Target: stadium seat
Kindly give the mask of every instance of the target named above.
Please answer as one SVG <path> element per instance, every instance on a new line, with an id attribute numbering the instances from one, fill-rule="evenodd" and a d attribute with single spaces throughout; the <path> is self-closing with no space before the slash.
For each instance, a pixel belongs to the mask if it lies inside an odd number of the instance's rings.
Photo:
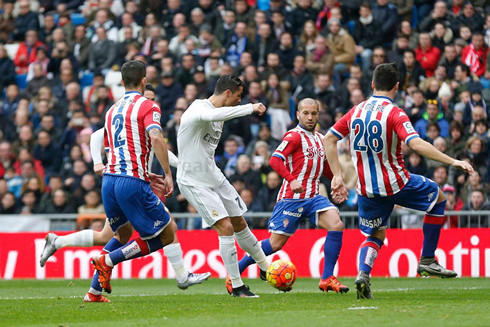
<path id="1" fill-rule="evenodd" d="M 88 97 L 89 92 L 91 87 L 90 86 L 86 86 L 82 88 L 82 93 L 83 101 L 86 102 Z"/>
<path id="2" fill-rule="evenodd" d="M 9 57 L 10 57 L 13 61 L 20 45 L 20 43 L 14 43 L 12 44 L 5 44 L 4 47 L 6 50 Z"/>
<path id="3" fill-rule="evenodd" d="M 74 26 L 75 27 L 79 25 L 81 25 L 85 23 L 86 21 L 86 19 L 82 14 L 78 13 L 74 13 L 70 15 L 71 20 Z"/>
<path id="4" fill-rule="evenodd" d="M 93 80 L 94 74 L 91 72 L 85 72 L 82 77 L 80 81 L 80 84 L 82 89 L 87 86 L 91 86 L 93 84 Z"/>
<path id="5" fill-rule="evenodd" d="M 110 71 L 106 74 L 105 79 L 105 85 L 109 87 L 120 85 L 121 85 L 121 82 L 122 76 L 120 71 Z"/>
<path id="6" fill-rule="evenodd" d="M 290 109 L 290 113 L 291 119 L 293 119 L 294 120 L 296 116 L 296 105 L 294 100 L 291 96 L 289 99 Z"/>
<path id="7" fill-rule="evenodd" d="M 27 87 L 27 83 L 26 78 L 27 78 L 27 74 L 17 74 L 16 77 L 16 82 L 20 90 L 22 90 L 26 88 Z"/>
<path id="8" fill-rule="evenodd" d="M 352 36 L 354 29 L 355 25 L 355 21 L 353 20 L 351 20 L 347 22 L 348 28 L 349 28 L 349 32 Z"/>
<path id="9" fill-rule="evenodd" d="M 413 6 L 412 13 L 412 29 L 416 29 L 418 25 L 418 14 L 417 7 L 415 6 Z"/>
<path id="10" fill-rule="evenodd" d="M 53 17 L 55 21 L 56 25 L 58 25 L 59 19 L 59 14 L 54 14 Z"/>
<path id="11" fill-rule="evenodd" d="M 117 101 L 123 97 L 125 93 L 125 90 L 124 86 L 121 86 L 113 85 L 111 88 L 112 93 L 114 97 L 114 101 Z"/>

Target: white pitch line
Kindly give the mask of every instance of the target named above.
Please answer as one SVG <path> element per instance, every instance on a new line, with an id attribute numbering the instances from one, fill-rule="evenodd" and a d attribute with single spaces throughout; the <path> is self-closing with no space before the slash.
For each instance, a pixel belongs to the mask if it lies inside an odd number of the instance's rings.
<path id="1" fill-rule="evenodd" d="M 377 307 L 372 306 L 370 307 L 352 307 L 346 309 L 348 310 L 376 310 L 379 308 Z"/>

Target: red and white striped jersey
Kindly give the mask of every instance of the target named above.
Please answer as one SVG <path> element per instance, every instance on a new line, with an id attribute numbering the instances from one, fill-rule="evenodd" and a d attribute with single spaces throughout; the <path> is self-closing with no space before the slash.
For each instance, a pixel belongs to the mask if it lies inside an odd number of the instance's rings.
<path id="1" fill-rule="evenodd" d="M 402 140 L 408 145 L 413 138 L 419 137 L 404 110 L 393 105 L 391 98 L 380 96 L 374 96 L 354 107 L 336 123 L 330 130 L 334 135 L 341 139 L 350 134 L 350 146 L 352 159 L 358 175 L 357 193 L 365 197 L 384 196 L 389 196 L 397 193 L 407 184 L 410 178 L 409 172 L 405 168 L 401 147 Z"/>
<path id="2" fill-rule="evenodd" d="M 155 127 L 161 129 L 160 121 L 161 113 L 160 109 L 156 103 L 144 97 L 139 92 L 127 92 L 124 96 L 109 109 L 105 116 L 104 139 L 104 144 L 107 155 L 108 162 L 103 172 L 107 174 L 111 174 L 129 176 L 149 181 L 148 175 L 150 171 L 153 155 L 151 140 L 148 134 L 148 130 Z"/>
<path id="3" fill-rule="evenodd" d="M 302 185 L 304 193 L 293 193 L 290 187 L 289 183 L 285 178 L 279 193 L 277 201 L 284 199 L 302 199 L 311 198 L 319 194 L 319 180 L 323 172 L 326 158 L 323 143 L 323 135 L 316 132 L 309 132 L 299 125 L 297 127 L 289 131 L 284 135 L 282 143 L 278 147 L 272 155 L 283 160 L 286 168 L 293 177 Z"/>

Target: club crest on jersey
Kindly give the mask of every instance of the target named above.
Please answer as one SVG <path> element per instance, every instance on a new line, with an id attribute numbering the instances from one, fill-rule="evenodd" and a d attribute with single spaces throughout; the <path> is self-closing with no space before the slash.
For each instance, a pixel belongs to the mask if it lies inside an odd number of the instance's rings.
<path id="1" fill-rule="evenodd" d="M 283 222 L 284 228 L 286 228 L 288 226 L 289 222 L 290 221 L 286 218 Z"/>
<path id="2" fill-rule="evenodd" d="M 160 122 L 161 116 L 161 114 L 157 112 L 153 112 L 153 121 L 156 122 Z"/>
<path id="3" fill-rule="evenodd" d="M 213 210 L 212 213 L 213 217 L 217 217 L 218 216 L 218 212 L 215 210 Z"/>
<path id="4" fill-rule="evenodd" d="M 403 125 L 405 129 L 408 134 L 414 133 L 415 131 L 411 123 L 412 122 L 406 122 L 404 123 L 403 124 Z"/>
<path id="5" fill-rule="evenodd" d="M 306 149 L 307 154 L 307 158 L 309 159 L 313 159 L 317 156 L 322 157 L 324 157 L 325 153 L 323 148 L 310 147 Z"/>
<path id="6" fill-rule="evenodd" d="M 299 209 L 298 207 L 298 212 L 301 213 L 302 213 L 304 209 L 305 208 L 301 207 Z"/>

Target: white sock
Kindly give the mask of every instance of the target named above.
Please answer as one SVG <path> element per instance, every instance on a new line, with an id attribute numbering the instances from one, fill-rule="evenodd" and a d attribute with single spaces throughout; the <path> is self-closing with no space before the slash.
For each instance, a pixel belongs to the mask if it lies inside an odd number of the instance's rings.
<path id="1" fill-rule="evenodd" d="M 55 247 L 58 249 L 65 247 L 72 247 L 76 246 L 85 247 L 89 247 L 94 245 L 94 234 L 93 236 L 94 231 L 88 229 L 84 230 L 63 236 L 59 236 L 55 241 Z"/>
<path id="2" fill-rule="evenodd" d="M 170 262 L 176 274 L 177 282 L 185 282 L 188 276 L 188 272 L 184 266 L 183 253 L 179 242 L 175 244 L 169 244 L 163 248 L 164 253 Z"/>
<path id="3" fill-rule="evenodd" d="M 245 229 L 239 232 L 235 233 L 235 237 L 237 241 L 239 246 L 251 256 L 256 262 L 259 266 L 261 270 L 265 271 L 269 268 L 266 260 L 266 256 L 260 244 L 254 234 L 250 230 L 247 226 Z"/>
<path id="4" fill-rule="evenodd" d="M 109 255 L 110 254 L 105 254 L 105 263 L 109 266 L 114 267 L 114 265 Z"/>
<path id="5" fill-rule="evenodd" d="M 219 251 L 231 280 L 233 288 L 239 287 L 243 285 L 243 281 L 241 280 L 238 263 L 237 256 L 237 250 L 235 244 L 235 240 L 233 236 L 219 236 Z"/>
<path id="6" fill-rule="evenodd" d="M 102 293 L 102 292 L 95 289 L 91 287 L 90 288 L 88 292 L 94 295 L 101 295 Z"/>

